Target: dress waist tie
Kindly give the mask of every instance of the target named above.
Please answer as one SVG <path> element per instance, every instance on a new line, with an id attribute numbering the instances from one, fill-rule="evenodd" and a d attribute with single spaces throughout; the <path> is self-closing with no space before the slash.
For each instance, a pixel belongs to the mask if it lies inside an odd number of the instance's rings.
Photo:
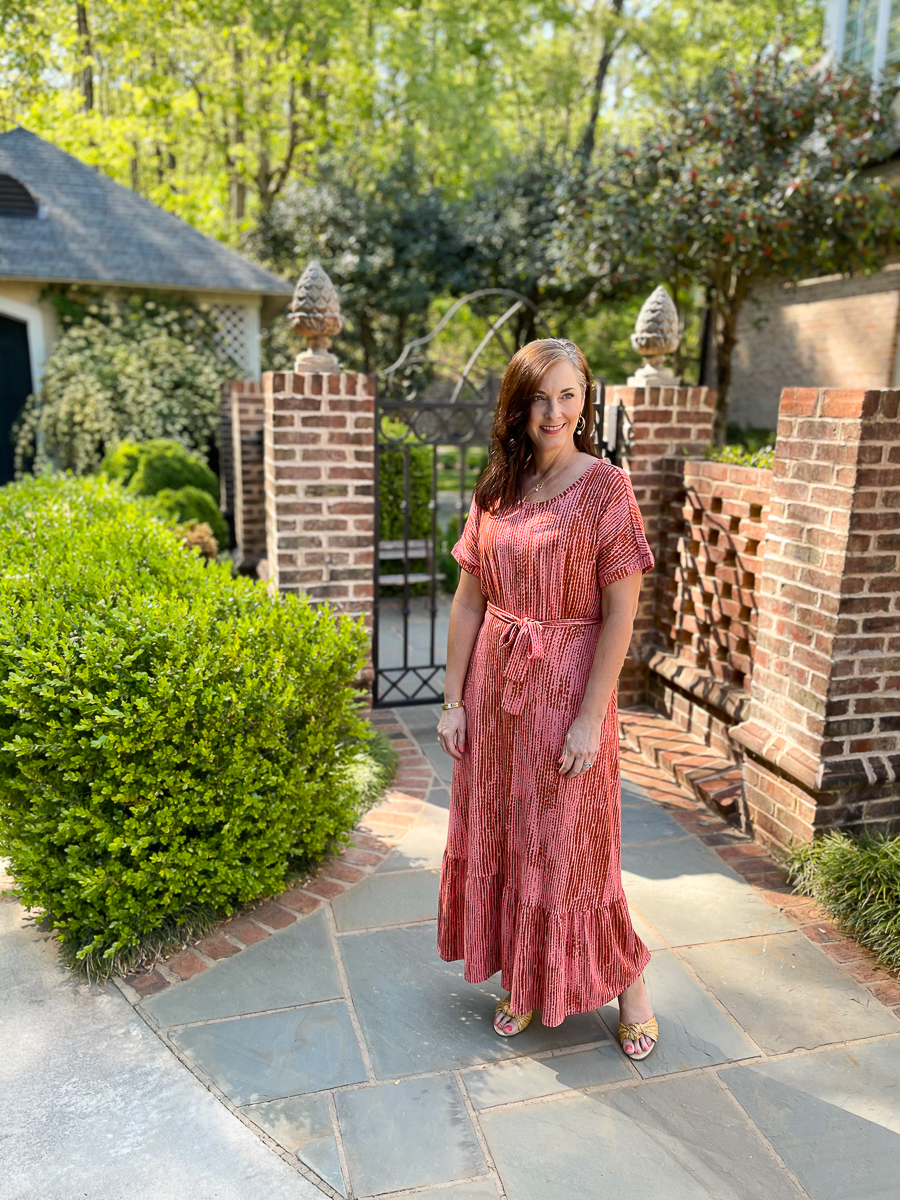
<path id="1" fill-rule="evenodd" d="M 503 648 L 511 646 L 512 650 L 502 674 L 505 681 L 501 698 L 501 710 L 514 715 L 521 714 L 524 704 L 525 682 L 530 661 L 543 658 L 542 625 L 595 625 L 603 623 L 601 618 L 561 618 L 544 620 L 518 616 L 488 601 L 487 610 L 500 619 L 508 622 L 508 628 L 501 634 L 498 644 Z"/>

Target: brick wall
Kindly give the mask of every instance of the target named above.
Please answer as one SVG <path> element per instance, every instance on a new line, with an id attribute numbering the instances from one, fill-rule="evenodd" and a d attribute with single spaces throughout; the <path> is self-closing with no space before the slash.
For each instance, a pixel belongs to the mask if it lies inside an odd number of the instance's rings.
<path id="1" fill-rule="evenodd" d="M 717 681 L 748 690 L 756 636 L 756 591 L 766 527 L 771 472 L 762 469 L 689 459 L 681 468 L 681 486 L 664 514 L 664 547 L 657 586 L 656 618 L 669 646 L 688 665 L 705 670 Z M 672 480 L 680 464 L 669 461 L 666 479 Z M 679 510 L 677 496 L 684 496 Z"/>
<path id="2" fill-rule="evenodd" d="M 219 459 L 220 509 L 225 516 L 233 535 L 234 529 L 234 467 L 232 441 L 231 387 L 230 382 L 221 385 L 220 392 L 219 421 Z"/>
<path id="3" fill-rule="evenodd" d="M 809 280 L 796 287 L 774 284 L 758 289 L 744 307 L 739 322 L 731 388 L 730 419 L 742 423 L 775 428 L 780 394 L 784 387 L 888 388 L 894 385 L 900 299 L 900 263 L 867 277 Z"/>
<path id="4" fill-rule="evenodd" d="M 374 534 L 374 379 L 358 374 L 306 374 L 267 372 L 263 376 L 265 411 L 264 468 L 268 567 L 273 586 L 283 592 L 304 592 L 314 601 L 327 601 L 339 612 L 365 617 L 367 626 L 372 626 Z"/>
<path id="5" fill-rule="evenodd" d="M 782 398 L 763 572 L 759 590 L 758 636 L 748 717 L 731 735 L 745 751 L 745 804 L 762 839 L 780 847 L 827 827 L 900 829 L 900 547 L 900 391 L 786 389 Z"/>
<path id="6" fill-rule="evenodd" d="M 643 519 L 649 544 L 656 559 L 662 551 L 663 474 L 667 460 L 683 452 L 698 454 L 711 441 L 716 392 L 706 388 L 636 388 L 619 386 L 611 389 L 608 403 L 620 407 L 619 448 L 620 462 L 628 472 Z M 619 705 L 624 706 L 641 702 L 647 693 L 647 656 L 655 641 L 655 581 L 653 572 L 644 579 L 635 621 L 632 645 L 620 676 L 618 687 Z"/>
<path id="7" fill-rule="evenodd" d="M 655 590 L 655 619 L 658 650 L 649 654 L 647 697 L 656 709 L 693 736 L 698 737 L 723 759 L 738 763 L 740 756 L 730 737 L 730 728 L 743 719 L 747 703 L 756 633 L 757 611 L 756 597 L 768 510 L 771 471 L 690 459 L 672 459 L 664 464 L 660 541 Z"/>
<path id="8" fill-rule="evenodd" d="M 266 553 L 263 453 L 264 399 L 262 384 L 257 381 L 234 381 L 223 386 L 223 404 L 228 410 L 227 423 L 231 438 L 230 453 L 232 484 L 230 495 L 236 546 L 236 565 L 243 573 L 255 573 L 257 565 Z"/>

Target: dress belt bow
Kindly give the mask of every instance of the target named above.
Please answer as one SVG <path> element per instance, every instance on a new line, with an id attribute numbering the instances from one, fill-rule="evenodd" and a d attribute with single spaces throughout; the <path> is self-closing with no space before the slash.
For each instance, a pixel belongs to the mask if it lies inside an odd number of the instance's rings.
<path id="1" fill-rule="evenodd" d="M 526 679 L 530 661 L 544 658 L 542 625 L 578 624 L 583 625 L 600 624 L 600 618 L 561 618 L 541 621 L 535 618 L 518 616 L 488 601 L 487 610 L 508 623 L 508 628 L 504 630 L 497 643 L 502 648 L 512 647 L 510 655 L 502 674 L 506 682 L 502 690 L 501 709 L 516 716 L 522 712 L 525 693 L 524 683 Z"/>

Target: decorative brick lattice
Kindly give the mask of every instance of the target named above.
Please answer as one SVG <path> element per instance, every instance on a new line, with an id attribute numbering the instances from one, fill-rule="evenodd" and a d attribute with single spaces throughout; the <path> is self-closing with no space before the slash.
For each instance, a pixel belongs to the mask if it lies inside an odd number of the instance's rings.
<path id="1" fill-rule="evenodd" d="M 772 471 L 691 459 L 683 465 L 682 487 L 678 489 L 662 515 L 660 568 L 656 607 L 657 621 L 681 662 L 704 671 L 720 682 L 748 691 L 757 626 L 757 590 L 766 525 Z M 675 474 L 675 463 L 666 475 L 669 482 Z"/>
<path id="2" fill-rule="evenodd" d="M 664 499 L 664 471 L 667 460 L 683 452 L 699 454 L 711 439 L 716 392 L 706 388 L 650 388 L 616 387 L 611 389 L 609 404 L 619 408 L 619 447 L 623 468 L 628 472 L 643 519 L 649 544 L 658 564 L 661 547 L 660 538 Z M 647 655 L 656 640 L 654 578 L 652 574 L 645 578 L 634 623 L 632 646 L 620 677 L 618 690 L 620 706 L 641 703 L 647 691 Z"/>

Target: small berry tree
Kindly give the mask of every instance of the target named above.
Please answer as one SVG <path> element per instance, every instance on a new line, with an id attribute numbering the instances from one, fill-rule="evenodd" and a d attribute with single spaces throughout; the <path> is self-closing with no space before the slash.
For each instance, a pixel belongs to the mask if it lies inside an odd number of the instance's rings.
<path id="1" fill-rule="evenodd" d="M 732 361 L 739 315 L 753 288 L 768 278 L 794 280 L 810 275 L 872 271 L 898 246 L 900 218 L 895 192 L 871 167 L 886 158 L 897 141 L 890 105 L 894 92 L 840 69 L 814 69 L 790 56 L 784 44 L 764 53 L 750 70 L 717 69 L 695 87 L 671 94 L 667 112 L 635 145 L 621 146 L 589 175 L 583 175 L 565 209 L 564 258 L 575 268 L 588 270 L 608 293 L 664 282 L 675 297 L 701 284 L 716 315 L 717 443 L 724 439 Z"/>

